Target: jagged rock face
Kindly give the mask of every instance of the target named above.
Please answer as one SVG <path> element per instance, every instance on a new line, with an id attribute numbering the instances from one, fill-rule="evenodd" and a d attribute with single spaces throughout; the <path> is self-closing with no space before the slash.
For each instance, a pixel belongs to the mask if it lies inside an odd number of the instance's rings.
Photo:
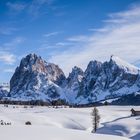
<path id="1" fill-rule="evenodd" d="M 84 77 L 81 83 L 77 97 L 81 96 L 81 95 L 85 97 L 83 98 L 85 98 L 92 94 L 91 91 L 96 85 L 96 81 L 101 71 L 101 69 L 102 63 L 97 61 L 90 61 L 84 74 Z"/>
<path id="2" fill-rule="evenodd" d="M 50 63 L 45 66 L 46 70 L 45 72 L 47 76 L 47 78 L 59 86 L 62 86 L 64 81 L 66 80 L 66 78 L 63 72 L 59 67 L 59 66 L 52 63 Z"/>
<path id="3" fill-rule="evenodd" d="M 81 101 L 79 102 L 91 102 L 96 101 L 103 100 L 106 98 L 111 98 L 120 96 L 126 94 L 132 93 L 138 91 L 139 89 L 138 85 L 139 69 L 125 62 L 114 56 L 112 56 L 109 62 L 104 62 L 103 64 L 99 62 L 90 62 L 85 72 L 85 76 L 81 84 L 77 98 L 78 99 L 80 98 Z"/>
<path id="4" fill-rule="evenodd" d="M 63 72 L 57 65 L 50 63 L 45 62 L 42 58 L 34 54 L 29 54 L 24 58 L 22 59 L 19 67 L 17 67 L 15 72 L 13 76 L 10 81 L 10 93 L 9 95 L 13 97 L 16 96 L 22 98 L 30 97 L 33 99 L 44 99 L 44 101 L 47 97 L 52 98 L 56 98 L 60 97 L 59 93 L 61 89 L 59 86 L 61 86 L 63 81 L 64 79 L 65 81 L 65 76 Z"/>
<path id="5" fill-rule="evenodd" d="M 134 85 L 138 77 L 138 69 L 132 66 L 128 66 L 125 64 L 122 66 L 121 67 L 117 60 L 114 59 L 116 58 L 111 58 L 109 62 L 105 62 L 102 67 L 103 70 L 101 74 L 102 75 L 102 79 L 104 79 L 101 81 L 105 81 L 104 85 L 103 86 L 104 89 L 109 89 L 110 92 L 112 92 L 116 90 L 120 90 L 119 89 L 124 87 L 125 86 L 130 87 Z"/>
<path id="6" fill-rule="evenodd" d="M 76 66 L 73 68 L 72 67 L 72 71 L 69 75 L 66 81 L 64 90 L 67 98 L 69 99 L 66 99 L 70 102 L 68 103 L 74 103 L 76 99 L 77 94 L 82 80 L 84 75 L 84 73 L 82 69 Z"/>
<path id="7" fill-rule="evenodd" d="M 78 87 L 80 82 L 81 82 L 83 77 L 84 73 L 81 68 L 75 66 L 72 70 L 72 71 L 69 75 L 67 79 L 67 88 L 70 88 L 76 90 L 74 87 Z"/>

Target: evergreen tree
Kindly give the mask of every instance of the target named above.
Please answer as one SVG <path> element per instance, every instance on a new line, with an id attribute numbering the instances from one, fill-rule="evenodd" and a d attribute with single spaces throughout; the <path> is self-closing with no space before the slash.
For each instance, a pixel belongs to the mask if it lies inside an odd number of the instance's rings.
<path id="1" fill-rule="evenodd" d="M 96 132 L 99 125 L 100 119 L 100 117 L 98 109 L 95 107 L 94 107 L 91 113 L 92 120 L 92 124 L 93 130 L 92 128 L 92 133 Z"/>
<path id="2" fill-rule="evenodd" d="M 108 106 L 106 105 L 110 104 L 106 101 L 104 103 L 104 105 Z"/>

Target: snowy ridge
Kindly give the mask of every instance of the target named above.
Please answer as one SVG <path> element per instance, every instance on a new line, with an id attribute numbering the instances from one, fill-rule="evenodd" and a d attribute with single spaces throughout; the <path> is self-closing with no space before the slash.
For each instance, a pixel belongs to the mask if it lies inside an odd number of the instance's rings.
<path id="1" fill-rule="evenodd" d="M 126 62 L 115 56 L 111 56 L 110 60 L 104 63 L 97 61 L 90 61 L 85 72 L 80 68 L 76 66 L 72 69 L 72 71 L 66 79 L 64 72 L 60 69 L 58 65 L 44 61 L 41 57 L 34 54 L 30 54 L 23 58 L 20 64 L 17 68 L 14 74 L 11 79 L 10 84 L 10 92 L 7 96 L 8 100 L 25 101 L 40 100 L 46 102 L 51 102 L 55 100 L 61 100 L 65 101 L 70 104 L 87 104 L 107 99 L 111 99 L 119 97 L 127 94 L 131 94 L 140 91 L 140 79 L 139 68 L 136 67 Z"/>
<path id="2" fill-rule="evenodd" d="M 137 67 L 129 63 L 128 63 L 125 61 L 114 55 L 112 55 L 110 59 L 110 61 L 114 62 L 115 63 L 127 72 L 129 73 L 138 74 L 138 73 L 140 69 Z"/>

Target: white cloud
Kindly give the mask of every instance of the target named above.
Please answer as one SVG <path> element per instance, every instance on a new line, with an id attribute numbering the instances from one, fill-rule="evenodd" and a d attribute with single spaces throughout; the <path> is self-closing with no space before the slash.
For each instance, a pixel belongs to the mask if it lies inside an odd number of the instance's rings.
<path id="1" fill-rule="evenodd" d="M 58 42 L 54 45 L 59 46 L 64 46 L 65 47 L 66 46 L 70 46 L 75 44 L 72 42 Z"/>
<path id="2" fill-rule="evenodd" d="M 2 70 L 6 73 L 14 73 L 15 69 L 9 68 L 7 69 Z"/>
<path id="3" fill-rule="evenodd" d="M 6 4 L 10 10 L 19 11 L 21 11 L 25 9 L 26 5 L 23 3 L 17 3 L 7 2 Z"/>
<path id="4" fill-rule="evenodd" d="M 89 37 L 85 35 L 80 35 L 78 36 L 74 36 L 67 39 L 68 41 L 79 42 L 84 42 L 89 40 Z"/>
<path id="5" fill-rule="evenodd" d="M 140 20 L 140 7 L 139 3 L 136 7 L 136 5 L 132 5 L 134 6 L 132 7 L 128 10 L 121 12 L 116 13 L 112 13 L 108 15 L 109 17 L 109 19 L 105 20 L 104 21 L 104 22 L 111 23 L 118 23 L 119 24 L 131 22 L 131 23 L 135 21 L 138 22 L 136 21 Z"/>
<path id="6" fill-rule="evenodd" d="M 14 32 L 18 30 L 17 28 L 9 27 L 1 27 L 0 30 L 0 34 L 5 35 L 10 35 Z"/>
<path id="7" fill-rule="evenodd" d="M 0 61 L 7 64 L 11 64 L 10 65 L 14 64 L 16 60 L 16 56 L 15 55 L 8 52 L 2 52 L 1 50 L 0 55 Z"/>
<path id="8" fill-rule="evenodd" d="M 73 48 L 61 53 L 60 52 L 53 55 L 50 59 L 50 61 L 59 64 L 63 68 L 66 73 L 67 74 L 68 74 L 71 68 L 75 65 L 77 65 L 85 69 L 89 61 L 95 59 L 103 61 L 108 60 L 111 54 L 117 55 L 122 58 L 132 63 L 133 62 L 140 59 L 140 5 L 132 7 L 130 9 L 121 12 L 109 14 L 109 18 L 105 21 L 105 26 L 101 29 L 97 29 L 97 31 L 91 35 L 86 36 L 86 35 L 70 37 L 67 41 L 74 41 L 78 42 L 77 47 L 80 46 L 82 47 L 79 50 L 75 48 Z M 102 32 L 102 29 L 105 31 L 106 32 Z M 84 40 L 84 44 L 83 46 L 83 42 Z"/>
<path id="9" fill-rule="evenodd" d="M 32 1 L 28 6 L 28 10 L 27 8 L 28 13 L 32 15 L 34 18 L 39 17 L 40 14 L 42 13 L 40 9 L 44 6 L 51 6 L 55 0 L 32 0 Z M 46 13 L 47 9 L 48 9 L 48 7 L 44 8 L 46 9 L 43 14 Z"/>
<path id="10" fill-rule="evenodd" d="M 13 65 L 16 61 L 17 60 L 16 56 L 12 53 L 9 51 L 13 51 L 15 48 L 16 47 L 23 42 L 24 42 L 25 38 L 21 37 L 17 37 L 11 40 L 11 41 L 1 44 L 0 49 L 0 62 L 2 62 L 4 64 Z"/>
<path id="11" fill-rule="evenodd" d="M 14 15 L 16 15 L 22 12 L 23 12 L 32 16 L 31 18 L 35 18 L 40 16 L 42 14 L 46 14 L 46 13 L 48 9 L 48 7 L 46 7 L 44 11 L 42 13 L 41 9 L 42 7 L 47 6 L 52 7 L 51 6 L 55 0 L 32 0 L 27 2 L 21 1 L 12 2 L 8 1 L 6 4 L 7 8 L 8 6 L 9 14 Z"/>
<path id="12" fill-rule="evenodd" d="M 59 32 L 53 32 L 49 33 L 42 35 L 45 37 L 49 37 L 54 36 L 59 34 Z"/>
<path id="13" fill-rule="evenodd" d="M 92 28 L 88 29 L 89 31 L 98 32 L 107 32 L 109 30 L 106 28 L 98 28 L 100 29 L 95 28 Z"/>
<path id="14" fill-rule="evenodd" d="M 6 47 L 12 47 L 13 46 L 14 47 L 24 42 L 25 40 L 25 38 L 21 37 L 17 37 L 15 38 L 9 42 L 4 43 L 3 46 Z"/>
<path id="15" fill-rule="evenodd" d="M 55 0 L 33 0 L 33 3 L 40 4 L 38 5 L 48 4 L 48 5 L 52 4 Z"/>

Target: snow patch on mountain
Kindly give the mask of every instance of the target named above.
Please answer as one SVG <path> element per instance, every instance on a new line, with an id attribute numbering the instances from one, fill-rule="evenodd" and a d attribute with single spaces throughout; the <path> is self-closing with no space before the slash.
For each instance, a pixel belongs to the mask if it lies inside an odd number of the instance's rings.
<path id="1" fill-rule="evenodd" d="M 140 69 L 137 67 L 129 63 L 128 63 L 125 61 L 114 55 L 112 55 L 110 59 L 110 61 L 114 62 L 115 63 L 127 72 L 127 73 L 138 74 Z"/>

